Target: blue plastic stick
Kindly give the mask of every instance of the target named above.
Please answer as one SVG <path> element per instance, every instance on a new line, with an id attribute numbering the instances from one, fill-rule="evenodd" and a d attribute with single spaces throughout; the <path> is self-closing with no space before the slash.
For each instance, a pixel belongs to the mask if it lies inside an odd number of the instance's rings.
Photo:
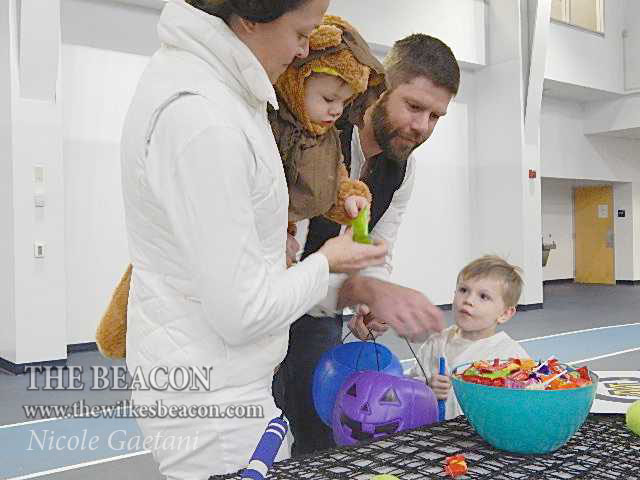
<path id="1" fill-rule="evenodd" d="M 288 425 L 286 420 L 281 416 L 271 420 L 268 425 L 257 446 L 248 466 L 242 473 L 242 480 L 264 480 L 266 473 L 272 466 L 275 458 L 286 436 Z"/>
<path id="2" fill-rule="evenodd" d="M 444 421 L 446 414 L 446 400 L 438 400 L 438 405 L 439 421 Z M 445 358 L 441 356 L 439 359 L 439 374 L 442 375 L 446 374 Z"/>

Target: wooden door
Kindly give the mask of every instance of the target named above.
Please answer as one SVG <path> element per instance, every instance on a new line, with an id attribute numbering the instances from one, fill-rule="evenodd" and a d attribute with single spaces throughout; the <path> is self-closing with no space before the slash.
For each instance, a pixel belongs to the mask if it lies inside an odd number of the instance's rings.
<path id="1" fill-rule="evenodd" d="M 601 284 L 615 284 L 614 265 L 613 212 L 613 194 L 611 186 L 598 186 L 596 187 L 580 187 L 575 189 L 574 203 L 575 215 L 575 258 L 576 282 L 580 283 Z"/>

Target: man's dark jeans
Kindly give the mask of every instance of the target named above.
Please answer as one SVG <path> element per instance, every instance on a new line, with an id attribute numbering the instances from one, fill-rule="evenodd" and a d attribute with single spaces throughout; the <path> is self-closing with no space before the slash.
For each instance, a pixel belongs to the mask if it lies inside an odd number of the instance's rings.
<path id="1" fill-rule="evenodd" d="M 312 392 L 313 372 L 320 357 L 328 350 L 341 343 L 342 328 L 343 320 L 341 315 L 334 317 L 314 317 L 305 314 L 291 326 L 290 332 L 288 352 L 273 380 L 273 393 L 276 405 L 283 411 L 289 421 L 294 440 L 292 448 L 292 457 L 334 447 L 334 443 L 331 428 L 327 427 L 318 416 L 313 405 Z"/>

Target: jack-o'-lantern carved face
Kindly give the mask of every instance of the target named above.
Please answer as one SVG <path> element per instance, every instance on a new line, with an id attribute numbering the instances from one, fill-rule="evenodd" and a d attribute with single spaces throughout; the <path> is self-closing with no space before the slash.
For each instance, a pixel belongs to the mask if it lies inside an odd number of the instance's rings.
<path id="1" fill-rule="evenodd" d="M 397 377 L 374 371 L 353 373 L 344 383 L 337 396 L 333 414 L 333 432 L 336 443 L 340 445 L 352 445 L 361 441 L 372 440 L 397 432 L 430 424 L 438 420 L 437 401 L 431 389 L 421 382 L 407 377 Z"/>

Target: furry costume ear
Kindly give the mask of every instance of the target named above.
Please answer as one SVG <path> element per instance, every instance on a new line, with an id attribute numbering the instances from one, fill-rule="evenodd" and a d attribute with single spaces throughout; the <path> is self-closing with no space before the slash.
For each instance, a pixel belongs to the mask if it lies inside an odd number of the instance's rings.
<path id="1" fill-rule="evenodd" d="M 350 23 L 341 17 L 334 15 L 327 14 L 323 18 L 323 24 L 331 25 L 335 25 L 339 27 L 343 30 L 349 30 L 353 31 L 356 30 Z"/>
<path id="2" fill-rule="evenodd" d="M 336 26 L 323 24 L 314 29 L 311 34 L 309 40 L 309 48 L 312 50 L 323 50 L 332 47 L 337 47 L 342 42 L 342 30 Z"/>

